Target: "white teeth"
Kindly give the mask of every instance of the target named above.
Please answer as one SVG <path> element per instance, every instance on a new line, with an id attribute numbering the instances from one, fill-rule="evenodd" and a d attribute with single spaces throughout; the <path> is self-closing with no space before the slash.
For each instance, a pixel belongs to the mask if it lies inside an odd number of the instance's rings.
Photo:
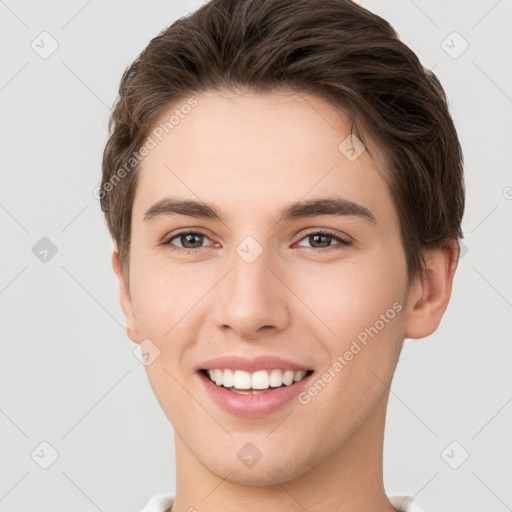
<path id="1" fill-rule="evenodd" d="M 234 373 L 232 370 L 226 369 L 223 371 L 222 384 L 226 387 L 233 387 L 234 385 Z"/>
<path id="2" fill-rule="evenodd" d="M 299 372 L 295 372 L 294 377 L 294 382 L 297 382 L 301 380 L 305 376 L 307 372 L 305 371 L 297 371 Z"/>
<path id="3" fill-rule="evenodd" d="M 271 371 L 270 376 L 269 383 L 270 387 L 279 387 L 283 384 L 282 375 L 282 371 L 277 369 Z"/>
<path id="4" fill-rule="evenodd" d="M 233 386 L 237 389 L 251 389 L 251 375 L 244 371 L 236 370 L 234 373 L 234 377 Z M 223 381 L 222 383 L 216 382 L 217 385 L 223 385 Z M 218 371 L 223 373 L 222 370 L 218 370 Z"/>
<path id="5" fill-rule="evenodd" d="M 286 370 L 283 375 L 283 384 L 287 385 L 291 385 L 293 383 L 294 379 L 294 372 L 290 370 Z"/>
<path id="6" fill-rule="evenodd" d="M 210 369 L 208 372 L 210 378 L 216 385 L 239 390 L 262 390 L 279 387 L 283 385 L 288 386 L 303 379 L 307 372 L 303 370 L 295 372 L 291 370 L 284 371 L 276 369 L 270 371 L 262 370 L 251 373 L 240 370 L 222 369 Z"/>
<path id="7" fill-rule="evenodd" d="M 216 369 L 214 370 L 215 380 L 215 381 L 217 385 L 222 385 L 223 379 L 223 374 L 222 370 Z"/>
<path id="8" fill-rule="evenodd" d="M 253 373 L 251 377 L 251 381 L 252 383 L 251 387 L 254 389 L 267 389 L 269 386 L 269 377 L 267 372 L 263 370 L 262 371 L 258 371 Z"/>

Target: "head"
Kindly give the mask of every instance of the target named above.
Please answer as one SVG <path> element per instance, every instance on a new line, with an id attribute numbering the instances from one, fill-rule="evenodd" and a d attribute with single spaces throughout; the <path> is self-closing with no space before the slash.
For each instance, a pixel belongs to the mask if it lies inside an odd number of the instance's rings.
<path id="1" fill-rule="evenodd" d="M 179 437 L 203 467 L 224 478 L 231 471 L 238 449 L 250 440 L 266 457 L 260 472 L 238 465 L 232 480 L 264 484 L 270 472 L 282 482 L 298 476 L 333 453 L 370 424 L 383 421 L 387 394 L 404 337 L 421 338 L 435 331 L 448 304 L 456 265 L 464 204 L 462 152 L 441 85 L 383 19 L 348 0 L 245 0 L 213 0 L 157 35 L 123 75 L 104 154 L 100 200 L 116 247 L 112 262 L 121 285 L 121 302 L 130 338 L 137 344 L 149 339 L 160 355 L 146 368 L 152 387 Z M 207 402 L 197 365 L 212 357 L 238 354 L 250 357 L 268 353 L 299 362 L 312 369 L 311 384 L 328 372 L 321 391 L 308 391 L 287 410 L 256 418 L 232 416 Z M 266 434 L 295 406 L 300 423 L 287 421 L 271 437 Z"/>

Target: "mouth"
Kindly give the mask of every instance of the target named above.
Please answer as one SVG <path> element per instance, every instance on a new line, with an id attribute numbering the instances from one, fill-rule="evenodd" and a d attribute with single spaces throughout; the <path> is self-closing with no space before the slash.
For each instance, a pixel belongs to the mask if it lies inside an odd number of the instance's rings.
<path id="1" fill-rule="evenodd" d="M 267 370 L 260 370 L 253 372 L 247 372 L 242 370 L 232 369 L 201 369 L 197 372 L 219 387 L 234 393 L 248 395 L 264 394 L 280 388 L 289 387 L 300 382 L 313 373 L 313 370 L 297 370 L 299 371 L 277 369 Z"/>

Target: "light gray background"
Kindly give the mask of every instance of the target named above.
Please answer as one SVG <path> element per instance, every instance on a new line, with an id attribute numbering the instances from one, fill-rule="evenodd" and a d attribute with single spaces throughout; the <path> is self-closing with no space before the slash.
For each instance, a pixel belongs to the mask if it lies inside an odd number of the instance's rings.
<path id="1" fill-rule="evenodd" d="M 125 335 L 116 282 L 110 266 L 111 244 L 93 189 L 99 184 L 101 155 L 107 134 L 107 120 L 123 70 L 162 28 L 201 5 L 202 1 L 70 1 L 0 0 L 1 40 L 0 85 L 1 119 L 1 159 L 0 220 L 2 232 L 0 275 L 1 330 L 0 374 L 1 380 L 0 426 L 1 432 L 0 511 L 138 511 L 152 494 L 174 490 L 174 458 L 172 429 L 153 395 L 142 364 L 133 356 L 134 345 Z M 427 66 L 433 68 L 446 89 L 466 157 L 467 209 L 464 220 L 465 252 L 457 271 L 451 303 L 437 332 L 426 340 L 407 341 L 392 389 L 385 446 L 385 483 L 388 494 L 413 494 L 429 512 L 503 512 L 512 508 L 512 380 L 510 366 L 512 351 L 512 175 L 511 171 L 512 97 L 512 2 L 508 0 L 451 1 L 367 0 L 361 3 L 389 20 Z M 43 237 L 48 237 L 59 251 L 43 263 L 31 249 Z M 58 49 L 45 60 L 31 48 L 32 41 L 49 51 L 51 41 L 38 35 L 45 30 L 58 42 Z M 51 463 L 52 449 L 41 442 L 49 442 L 59 456 L 47 470 L 39 466 Z M 455 59 L 466 40 L 469 48 Z"/>

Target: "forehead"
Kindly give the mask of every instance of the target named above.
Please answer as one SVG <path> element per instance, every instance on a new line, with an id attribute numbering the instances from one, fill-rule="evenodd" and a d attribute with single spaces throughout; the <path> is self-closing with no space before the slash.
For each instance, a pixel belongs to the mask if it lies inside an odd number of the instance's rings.
<path id="1" fill-rule="evenodd" d="M 392 206 L 388 188 L 383 178 L 385 168 L 374 143 L 366 139 L 367 151 L 358 137 L 352 134 L 347 114 L 319 97 L 307 94 L 284 91 L 260 94 L 211 91 L 176 103 L 163 114 L 150 133 L 154 146 L 142 160 L 134 206 L 134 211 L 160 200 L 166 193 L 225 205 L 226 210 L 244 208 L 259 213 L 264 209 L 279 206 L 286 202 L 334 194 L 364 204 L 369 208 L 383 213 Z"/>

